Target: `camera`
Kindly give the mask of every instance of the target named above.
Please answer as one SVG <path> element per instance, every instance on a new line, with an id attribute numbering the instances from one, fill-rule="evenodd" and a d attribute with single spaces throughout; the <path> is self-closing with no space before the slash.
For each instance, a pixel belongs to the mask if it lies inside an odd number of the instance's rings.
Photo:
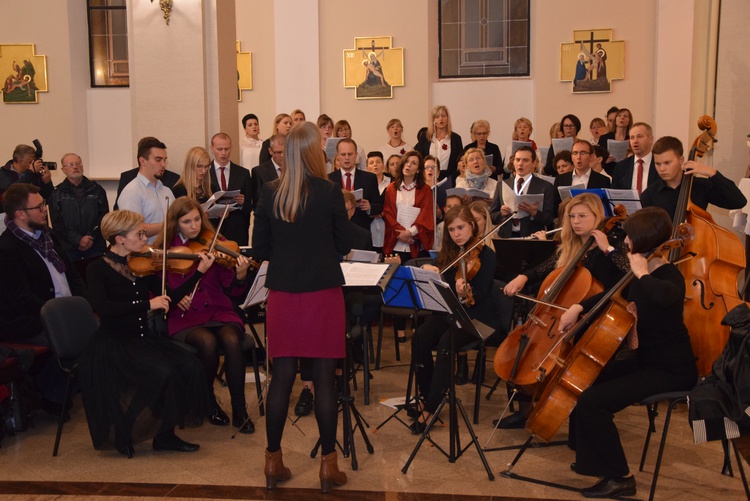
<path id="1" fill-rule="evenodd" d="M 33 139 L 33 143 L 36 149 L 35 154 L 35 159 L 42 159 L 43 153 L 43 147 L 38 139 Z M 44 167 L 48 170 L 57 170 L 57 162 L 43 162 Z"/>

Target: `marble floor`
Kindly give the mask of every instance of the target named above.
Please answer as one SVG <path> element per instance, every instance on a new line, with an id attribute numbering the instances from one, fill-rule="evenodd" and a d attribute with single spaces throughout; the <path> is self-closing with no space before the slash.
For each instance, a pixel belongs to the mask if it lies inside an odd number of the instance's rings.
<path id="1" fill-rule="evenodd" d="M 135 457 L 130 460 L 113 451 L 96 451 L 92 447 L 80 398 L 76 396 L 69 421 L 64 427 L 59 457 L 51 456 L 57 421 L 40 411 L 35 416 L 33 429 L 5 438 L 0 449 L 0 501 L 24 499 L 46 500 L 72 496 L 76 499 L 128 498 L 259 499 L 320 499 L 318 475 L 319 460 L 309 454 L 318 439 L 314 416 L 302 417 L 294 426 L 287 422 L 283 444 L 285 464 L 292 469 L 292 478 L 274 491 L 265 490 L 263 473 L 265 437 L 264 418 L 258 416 L 253 383 L 247 385 L 246 392 L 257 431 L 252 435 L 234 434 L 234 429 L 207 425 L 178 432 L 185 439 L 202 445 L 197 453 L 154 452 L 148 443 L 135 444 Z M 566 446 L 529 448 L 512 471 L 517 475 L 568 486 L 567 490 L 501 476 L 516 454 L 514 450 L 488 451 L 485 455 L 494 479 L 490 481 L 476 449 L 470 447 L 453 464 L 434 447 L 425 441 L 405 474 L 402 470 L 419 439 L 394 418 L 376 432 L 375 428 L 394 412 L 380 401 L 404 395 L 408 371 L 408 345 L 402 345 L 402 361 L 395 361 L 392 336 L 385 336 L 382 369 L 373 373 L 371 405 L 364 405 L 362 385 L 354 394 L 356 407 L 370 426 L 366 430 L 374 452 L 369 454 L 359 433 L 354 436 L 358 468 L 354 472 L 350 459 L 339 457 L 339 465 L 347 473 L 350 483 L 325 497 L 329 499 L 396 500 L 583 499 L 577 490 L 593 484 L 595 479 L 576 475 L 568 469 L 575 456 Z M 693 445 L 684 407 L 678 409 L 673 419 L 656 494 L 657 500 L 725 500 L 746 498 L 739 475 L 734 478 L 720 475 L 723 457 L 719 443 Z M 643 473 L 637 467 L 647 427 L 644 408 L 631 407 L 618 414 L 616 420 L 637 485 L 639 499 L 648 499 L 658 440 L 653 441 Z M 522 444 L 528 437 L 526 430 L 499 430 L 493 434 L 492 420 L 500 415 L 506 403 L 504 391 L 496 392 L 490 400 L 481 399 L 480 422 L 473 428 L 483 449 L 499 448 Z M 456 391 L 470 416 L 474 402 L 472 385 L 465 385 Z M 448 447 L 448 427 L 437 426 L 430 435 L 444 450 Z M 460 426 L 461 445 L 469 444 L 470 436 L 462 422 Z M 216 392 L 228 406 L 228 390 L 217 385 Z M 487 377 L 493 382 L 491 349 Z M 567 426 L 562 427 L 558 439 L 565 440 Z M 660 431 L 665 412 L 656 419 Z M 296 386 L 292 404 L 301 386 Z"/>

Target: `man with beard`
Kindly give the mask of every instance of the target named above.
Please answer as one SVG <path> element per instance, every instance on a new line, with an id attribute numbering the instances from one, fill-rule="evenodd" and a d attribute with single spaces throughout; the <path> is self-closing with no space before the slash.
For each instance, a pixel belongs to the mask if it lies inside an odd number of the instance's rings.
<path id="1" fill-rule="evenodd" d="M 3 205 L 6 216 L 7 229 L 0 236 L 0 334 L 0 340 L 45 346 L 49 344 L 43 330 L 40 318 L 40 311 L 45 302 L 53 298 L 85 294 L 85 285 L 74 267 L 70 265 L 58 241 L 52 237 L 47 226 L 47 207 L 38 187 L 25 183 L 14 183 L 5 193 Z M 49 357 L 35 375 L 35 383 L 42 396 L 42 407 L 59 417 L 64 397 L 65 379 L 53 357 Z"/>
<path id="2" fill-rule="evenodd" d="M 155 137 L 144 137 L 139 141 L 138 146 L 137 158 L 139 165 L 138 175 L 122 191 L 117 201 L 118 208 L 135 212 L 144 216 L 146 233 L 149 237 L 149 243 L 153 243 L 155 235 L 162 230 L 166 207 L 166 198 L 170 204 L 174 201 L 174 196 L 171 190 L 162 184 L 161 178 L 166 170 L 167 160 L 166 145 Z"/>

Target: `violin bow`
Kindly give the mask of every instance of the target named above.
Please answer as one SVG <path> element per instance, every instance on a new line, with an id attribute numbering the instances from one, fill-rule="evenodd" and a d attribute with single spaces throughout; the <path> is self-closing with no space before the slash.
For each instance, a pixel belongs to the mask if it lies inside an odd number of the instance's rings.
<path id="1" fill-rule="evenodd" d="M 208 253 L 213 252 L 215 246 L 219 235 L 219 232 L 228 213 L 229 205 L 227 204 L 221 217 L 210 246 Z M 189 297 L 191 303 L 195 294 L 200 283 L 200 278 L 196 283 Z M 185 315 L 186 311 L 183 311 L 181 316 Z"/>
<path id="2" fill-rule="evenodd" d="M 478 238 L 470 247 L 462 252 L 449 264 L 439 271 L 441 275 L 458 263 L 488 237 L 495 233 L 512 219 L 510 216 L 517 213 L 517 211 L 513 211 L 507 219 L 501 223 L 495 226 L 490 230 L 483 236 Z"/>
<path id="3" fill-rule="evenodd" d="M 168 210 L 170 205 L 170 201 L 169 197 L 165 197 L 165 207 L 163 225 L 163 241 L 162 264 L 162 283 L 161 292 L 162 296 L 166 295 L 167 256 L 167 241 L 167 218 Z M 164 314 L 164 319 L 166 322 L 167 316 L 167 312 L 165 309 Z"/>

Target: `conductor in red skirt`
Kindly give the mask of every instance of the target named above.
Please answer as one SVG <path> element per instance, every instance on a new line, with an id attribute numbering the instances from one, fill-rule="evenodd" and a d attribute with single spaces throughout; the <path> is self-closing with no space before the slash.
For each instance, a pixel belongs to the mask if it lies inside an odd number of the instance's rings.
<path id="1" fill-rule="evenodd" d="M 285 148 L 285 168 L 278 180 L 264 185 L 256 209 L 253 236 L 253 250 L 256 258 L 270 261 L 266 281 L 269 292 L 267 303 L 267 350 L 273 361 L 273 375 L 267 397 L 265 472 L 267 487 L 272 490 L 278 482 L 290 479 L 291 473 L 282 460 L 281 442 L 299 357 L 310 359 L 316 393 L 315 414 L 320 434 L 322 453 L 320 472 L 321 489 L 326 493 L 335 485 L 344 485 L 348 478 L 338 469 L 335 445 L 338 418 L 335 374 L 337 359 L 345 357 L 345 306 L 342 288 L 344 277 L 339 264 L 340 256 L 350 252 L 352 238 L 341 188 L 328 180 L 319 131 L 316 125 L 306 122 L 293 128 L 287 136 Z"/>

